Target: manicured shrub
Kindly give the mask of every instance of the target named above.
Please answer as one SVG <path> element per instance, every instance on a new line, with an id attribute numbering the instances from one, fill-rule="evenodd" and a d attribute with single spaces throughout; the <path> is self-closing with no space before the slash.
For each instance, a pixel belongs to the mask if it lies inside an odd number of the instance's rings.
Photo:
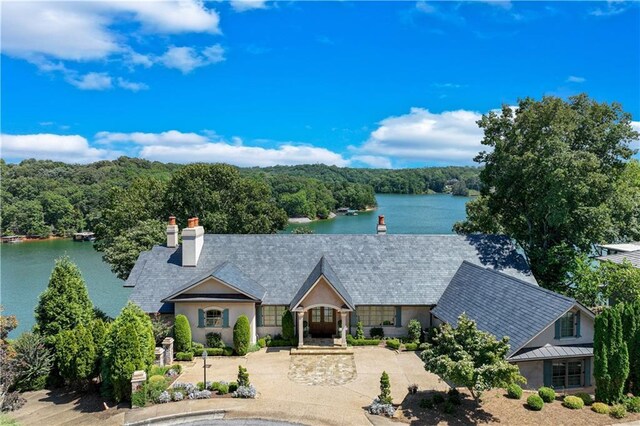
<path id="1" fill-rule="evenodd" d="M 162 384 L 164 385 L 166 384 L 166 380 L 164 376 L 162 375 L 153 375 L 148 379 L 149 385 L 154 386 L 158 384 Z"/>
<path id="2" fill-rule="evenodd" d="M 418 344 L 420 340 L 422 332 L 422 325 L 417 319 L 413 319 L 409 321 L 407 326 L 407 330 L 410 342 Z"/>
<path id="3" fill-rule="evenodd" d="M 215 389 L 218 393 L 220 395 L 224 395 L 229 393 L 229 385 L 225 383 L 219 383 L 216 389 Z"/>
<path id="4" fill-rule="evenodd" d="M 611 416 L 617 419 L 621 419 L 625 417 L 626 417 L 627 413 L 625 406 L 621 404 L 618 404 L 611 407 L 609 413 Z"/>
<path id="5" fill-rule="evenodd" d="M 233 354 L 233 348 L 231 347 L 225 347 L 223 351 L 223 355 L 226 356 L 232 356 Z"/>
<path id="6" fill-rule="evenodd" d="M 265 348 L 267 345 L 265 338 L 261 338 L 259 339 L 258 339 L 257 343 L 260 348 Z"/>
<path id="7" fill-rule="evenodd" d="M 396 339 L 390 339 L 386 341 L 386 347 L 396 350 L 400 348 L 400 341 Z"/>
<path id="8" fill-rule="evenodd" d="M 356 325 L 356 333 L 355 338 L 359 340 L 365 338 L 364 334 L 364 330 L 363 323 L 360 321 L 358 321 Z"/>
<path id="9" fill-rule="evenodd" d="M 43 389 L 52 366 L 54 359 L 49 349 L 45 346 L 45 342 L 42 336 L 28 332 L 24 332 L 12 345 L 16 353 L 14 361 L 16 370 L 14 386 L 15 390 L 23 392 Z"/>
<path id="10" fill-rule="evenodd" d="M 522 397 L 522 393 L 523 393 L 522 389 L 519 385 L 515 384 L 512 384 L 507 387 L 506 392 L 507 390 L 507 396 L 512 399 L 519 399 Z"/>
<path id="11" fill-rule="evenodd" d="M 236 321 L 233 331 L 233 335 L 234 349 L 238 355 L 243 356 L 247 353 L 249 347 L 250 341 L 250 326 L 249 322 L 248 317 L 244 315 L 240 315 Z"/>
<path id="12" fill-rule="evenodd" d="M 194 357 L 201 357 L 203 352 L 204 352 L 205 348 L 203 344 L 198 342 L 191 342 L 191 350 L 189 350 L 193 353 Z"/>
<path id="13" fill-rule="evenodd" d="M 596 399 L 610 404 L 620 402 L 624 395 L 624 390 L 630 371 L 629 352 L 624 337 L 621 314 L 621 308 L 625 305 L 618 305 L 605 310 L 595 318 L 594 335 L 594 375 L 596 382 Z"/>
<path id="14" fill-rule="evenodd" d="M 640 396 L 637 396 L 633 397 L 629 397 L 625 400 L 624 404 L 627 411 L 633 413 L 640 413 Z"/>
<path id="15" fill-rule="evenodd" d="M 544 401 L 543 400 L 539 395 L 533 394 L 534 395 L 530 395 L 527 399 L 527 405 L 530 409 L 534 411 L 541 411 L 544 405 Z"/>
<path id="16" fill-rule="evenodd" d="M 294 346 L 295 344 L 295 339 L 287 340 L 273 338 L 267 342 L 268 347 L 287 347 Z"/>
<path id="17" fill-rule="evenodd" d="M 576 393 L 575 396 L 583 400 L 585 406 L 590 406 L 593 402 L 593 400 L 590 394 L 583 392 L 579 392 L 581 393 Z"/>
<path id="18" fill-rule="evenodd" d="M 379 339 L 357 339 L 350 335 L 347 335 L 347 344 L 353 346 L 377 346 L 381 343 Z"/>
<path id="19" fill-rule="evenodd" d="M 237 382 L 238 386 L 245 386 L 245 387 L 250 385 L 248 370 L 240 365 L 238 367 Z"/>
<path id="20" fill-rule="evenodd" d="M 133 406 L 139 407 L 143 407 L 146 405 L 147 399 L 147 394 L 144 388 L 136 391 L 131 395 L 131 402 Z"/>
<path id="21" fill-rule="evenodd" d="M 608 405 L 604 403 L 600 402 L 596 402 L 592 404 L 591 409 L 593 411 L 599 414 L 609 414 L 610 409 Z"/>
<path id="22" fill-rule="evenodd" d="M 407 343 L 404 345 L 404 349 L 407 351 L 416 351 L 418 348 L 418 344 L 416 343 Z"/>
<path id="23" fill-rule="evenodd" d="M 236 391 L 238 387 L 238 383 L 233 381 L 229 383 L 229 392 L 234 392 Z"/>
<path id="24" fill-rule="evenodd" d="M 206 334 L 206 340 L 208 349 L 209 348 L 224 348 L 225 346 L 220 333 L 212 332 L 210 332 Z"/>
<path id="25" fill-rule="evenodd" d="M 542 387 L 538 389 L 538 394 L 545 403 L 550 403 L 554 401 L 556 397 L 555 391 L 552 388 L 548 387 Z"/>
<path id="26" fill-rule="evenodd" d="M 584 401 L 580 398 L 575 396 L 569 395 L 570 396 L 565 396 L 562 405 L 570 409 L 582 409 L 584 406 Z"/>
<path id="27" fill-rule="evenodd" d="M 96 364 L 98 355 L 91 332 L 80 323 L 77 327 L 72 330 L 65 330 L 61 332 L 53 338 L 55 353 L 55 364 L 58 372 L 68 385 L 72 385 L 84 387 L 93 376 L 96 371 Z"/>
<path id="28" fill-rule="evenodd" d="M 177 361 L 192 361 L 193 359 L 193 353 L 189 352 L 180 352 L 176 353 L 175 357 Z"/>
<path id="29" fill-rule="evenodd" d="M 175 348 L 176 352 L 187 352 L 192 350 L 192 334 L 190 325 L 188 319 L 185 315 L 180 314 L 176 315 L 174 325 L 174 338 Z"/>
<path id="30" fill-rule="evenodd" d="M 380 379 L 380 393 L 378 398 L 382 404 L 392 404 L 391 389 L 389 377 L 385 370 L 383 372 Z"/>
<path id="31" fill-rule="evenodd" d="M 374 338 L 382 339 L 384 336 L 384 329 L 381 327 L 372 327 L 370 330 L 370 337 L 376 339 Z"/>
<path id="32" fill-rule="evenodd" d="M 292 312 L 287 309 L 283 314 L 282 319 L 282 336 L 285 340 L 289 340 L 295 338 L 294 325 L 294 320 Z"/>
<path id="33" fill-rule="evenodd" d="M 445 396 L 440 393 L 435 393 L 432 398 L 432 399 L 435 404 L 439 404 L 444 402 L 445 400 Z"/>
<path id="34" fill-rule="evenodd" d="M 434 407 L 434 403 L 432 399 L 430 398 L 425 398 L 421 399 L 419 404 L 420 408 L 427 409 L 433 409 Z"/>

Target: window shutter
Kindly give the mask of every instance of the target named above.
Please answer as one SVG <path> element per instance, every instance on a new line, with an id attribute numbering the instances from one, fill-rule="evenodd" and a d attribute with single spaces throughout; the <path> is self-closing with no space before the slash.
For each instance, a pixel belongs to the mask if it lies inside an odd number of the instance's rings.
<path id="1" fill-rule="evenodd" d="M 581 320 L 580 311 L 578 311 L 575 316 L 576 318 L 576 337 L 579 338 L 581 337 L 581 329 L 580 331 Z"/>
<path id="2" fill-rule="evenodd" d="M 203 309 L 198 309 L 198 328 L 204 328 L 205 324 L 205 314 Z"/>
<path id="3" fill-rule="evenodd" d="M 561 319 L 558 319 L 555 323 L 555 334 L 554 339 L 560 339 L 560 335 Z"/>
<path id="4" fill-rule="evenodd" d="M 584 362 L 584 371 L 585 375 L 584 379 L 584 383 L 586 387 L 591 386 L 591 358 L 586 358 Z"/>
<path id="5" fill-rule="evenodd" d="M 263 324 L 262 319 L 262 307 L 261 305 L 257 305 L 256 308 L 256 326 L 258 327 L 262 327 Z"/>
<path id="6" fill-rule="evenodd" d="M 548 387 L 552 387 L 552 361 L 550 360 L 544 360 L 543 371 L 543 382 L 544 386 Z"/>
<path id="7" fill-rule="evenodd" d="M 402 309 L 401 306 L 396 306 L 395 325 L 396 328 L 402 327 L 402 318 L 401 313 Z"/>
<path id="8" fill-rule="evenodd" d="M 223 328 L 228 328 L 229 326 L 229 311 L 228 309 L 224 309 L 223 312 Z"/>

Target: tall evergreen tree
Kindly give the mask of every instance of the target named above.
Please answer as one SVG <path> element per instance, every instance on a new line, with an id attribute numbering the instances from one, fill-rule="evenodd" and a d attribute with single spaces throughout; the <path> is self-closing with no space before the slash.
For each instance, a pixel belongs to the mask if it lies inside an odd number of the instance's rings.
<path id="1" fill-rule="evenodd" d="M 93 304 L 89 298 L 86 286 L 79 269 L 66 255 L 56 260 L 55 266 L 52 272 L 47 289 L 42 293 L 35 311 L 36 324 L 35 331 L 47 338 L 51 338 L 63 330 L 71 330 L 79 324 L 88 324 L 94 317 Z"/>
<path id="2" fill-rule="evenodd" d="M 594 376 L 596 384 L 596 389 L 595 393 L 597 401 L 608 401 L 609 397 L 610 381 L 608 357 L 608 343 L 609 311 L 606 310 L 595 318 L 594 333 Z"/>
<path id="3" fill-rule="evenodd" d="M 624 332 L 621 318 L 622 304 L 618 307 L 609 308 L 596 318 L 594 345 L 594 356 L 595 360 L 594 373 L 596 380 L 596 395 L 597 399 L 611 404 L 620 402 L 624 395 L 624 389 L 629 373 L 629 357 L 627 344 L 623 336 Z"/>
<path id="4" fill-rule="evenodd" d="M 625 304 L 622 310 L 622 319 L 623 335 L 626 342 L 629 354 L 629 373 L 625 387 L 625 392 L 630 392 L 636 395 L 640 395 L 640 300 L 633 303 Z"/>

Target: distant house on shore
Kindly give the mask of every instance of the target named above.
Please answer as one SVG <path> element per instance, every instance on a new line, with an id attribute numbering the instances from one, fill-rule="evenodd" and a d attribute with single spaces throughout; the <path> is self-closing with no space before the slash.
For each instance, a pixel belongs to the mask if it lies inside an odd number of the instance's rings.
<path id="1" fill-rule="evenodd" d="M 509 238 L 497 235 L 389 235 L 382 215 L 377 226 L 378 235 L 319 235 L 315 234 L 239 235 L 206 235 L 197 218 L 191 218 L 182 233 L 182 245 L 178 243 L 179 229 L 172 217 L 167 228 L 167 243 L 140 255 L 125 285 L 133 288 L 130 298 L 147 312 L 169 315 L 184 314 L 189 320 L 195 341 L 205 343 L 207 332 L 220 333 L 225 343 L 231 345 L 233 327 L 239 315 L 246 315 L 250 322 L 252 345 L 260 336 L 282 334 L 282 315 L 287 309 L 293 313 L 298 334 L 298 347 L 303 348 L 318 338 L 334 338 L 337 344 L 346 346 L 346 333 L 355 333 L 357 322 L 363 322 L 366 336 L 374 326 L 382 328 L 385 336 L 405 336 L 410 319 L 417 319 L 425 329 L 447 322 L 454 324 L 463 312 L 478 323 L 479 327 L 501 338 L 506 335 L 512 339 L 508 360 L 518 365 L 532 388 L 543 384 L 560 388 L 590 386 L 592 381 L 593 314 L 574 300 L 538 287 L 526 261 Z"/>

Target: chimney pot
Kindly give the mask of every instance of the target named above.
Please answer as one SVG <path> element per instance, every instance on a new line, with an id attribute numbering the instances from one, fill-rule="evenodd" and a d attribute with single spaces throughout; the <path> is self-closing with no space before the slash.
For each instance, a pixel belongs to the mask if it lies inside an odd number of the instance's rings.
<path id="1" fill-rule="evenodd" d="M 383 235 L 387 233 L 387 227 L 385 223 L 385 219 L 384 215 L 379 215 L 378 218 L 378 223 L 376 229 L 376 233 L 379 235 Z"/>
<path id="2" fill-rule="evenodd" d="M 169 216 L 169 223 L 167 224 L 172 225 L 176 225 L 176 217 L 174 216 Z"/>
<path id="3" fill-rule="evenodd" d="M 194 222 L 193 218 L 188 218 L 187 223 L 187 228 L 193 228 L 194 226 Z"/>
<path id="4" fill-rule="evenodd" d="M 383 215 L 379 215 L 378 218 L 378 224 L 381 225 L 385 225 L 385 216 Z"/>
<path id="5" fill-rule="evenodd" d="M 195 217 L 193 218 L 194 222 L 194 227 L 200 226 L 199 225 L 199 218 L 197 217 Z"/>
<path id="6" fill-rule="evenodd" d="M 178 233 L 179 232 L 178 227 L 176 224 L 176 220 L 175 216 L 170 216 L 166 231 L 167 239 L 167 247 L 174 248 L 178 247 L 178 242 L 179 238 Z"/>

